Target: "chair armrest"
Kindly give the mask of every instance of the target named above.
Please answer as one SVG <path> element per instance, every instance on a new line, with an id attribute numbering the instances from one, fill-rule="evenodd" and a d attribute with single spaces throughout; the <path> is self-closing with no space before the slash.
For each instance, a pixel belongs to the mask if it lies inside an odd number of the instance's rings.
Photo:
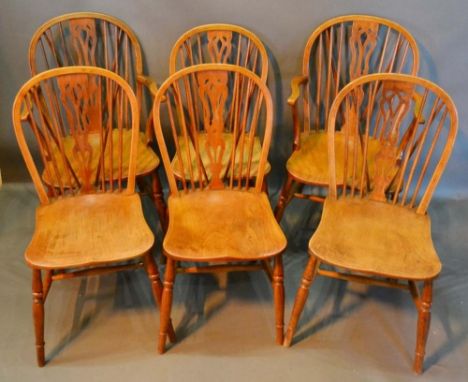
<path id="1" fill-rule="evenodd" d="M 291 94 L 287 101 L 291 107 L 293 122 L 293 151 L 298 150 L 300 145 L 300 132 L 299 119 L 297 107 L 297 101 L 299 97 L 300 93 L 300 86 L 306 84 L 308 80 L 308 76 L 297 76 L 292 78 L 291 85 Z"/>
<path id="2" fill-rule="evenodd" d="M 158 88 L 156 82 L 151 78 L 147 76 L 141 74 L 137 76 L 137 81 L 145 86 L 150 92 L 153 98 L 156 94 L 158 90 Z"/>
<path id="3" fill-rule="evenodd" d="M 291 81 L 291 94 L 288 99 L 287 101 L 289 105 L 293 106 L 295 105 L 300 94 L 300 86 L 306 84 L 308 80 L 308 76 L 295 76 Z"/>

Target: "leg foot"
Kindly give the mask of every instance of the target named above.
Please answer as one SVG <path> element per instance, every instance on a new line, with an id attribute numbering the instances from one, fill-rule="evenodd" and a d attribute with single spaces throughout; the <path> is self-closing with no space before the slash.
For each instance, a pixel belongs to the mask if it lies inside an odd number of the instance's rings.
<path id="1" fill-rule="evenodd" d="M 40 269 L 33 269 L 32 278 L 32 283 L 33 305 L 32 305 L 34 325 L 36 342 L 36 347 L 37 363 L 39 367 L 43 367 L 45 365 L 44 332 L 44 310 L 43 289 L 41 273 Z"/>
<path id="2" fill-rule="evenodd" d="M 158 347 L 158 351 L 161 355 L 165 352 L 165 348 L 166 340 L 171 322 L 170 317 L 172 302 L 173 289 L 173 285 L 175 277 L 175 261 L 168 256 L 167 261 L 165 274 L 164 287 L 162 297 L 160 317 L 160 330 Z"/>
<path id="3" fill-rule="evenodd" d="M 314 256 L 310 256 L 310 258 L 305 269 L 302 280 L 300 288 L 298 290 L 295 300 L 290 320 L 283 345 L 289 347 L 291 344 L 294 333 L 301 314 L 308 296 L 309 292 L 309 288 L 312 282 L 315 275 L 318 264 L 317 258 Z"/>
<path id="4" fill-rule="evenodd" d="M 273 282 L 274 296 L 275 307 L 276 325 L 276 343 L 280 345 L 283 343 L 284 335 L 284 282 L 283 284 L 284 275 L 283 270 L 282 255 L 277 255 L 274 260 Z"/>
<path id="5" fill-rule="evenodd" d="M 151 254 L 149 253 L 144 256 L 145 268 L 151 283 L 152 290 L 155 301 L 161 310 L 162 298 L 163 286 L 161 282 L 158 268 Z M 170 320 L 168 331 L 169 340 L 173 343 L 176 339 L 174 329 Z"/>
<path id="6" fill-rule="evenodd" d="M 413 369 L 417 374 L 421 374 L 423 370 L 423 366 L 425 354 L 425 350 L 430 324 L 431 315 L 432 295 L 432 280 L 424 281 L 424 285 L 420 302 L 418 309 L 417 344 L 416 342 L 415 357 L 414 362 Z"/>

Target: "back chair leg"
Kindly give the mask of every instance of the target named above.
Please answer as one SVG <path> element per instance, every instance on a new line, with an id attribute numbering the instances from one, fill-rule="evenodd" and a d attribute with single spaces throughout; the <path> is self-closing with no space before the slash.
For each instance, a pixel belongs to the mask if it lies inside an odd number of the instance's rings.
<path id="1" fill-rule="evenodd" d="M 295 182 L 292 176 L 288 173 L 286 181 L 281 191 L 276 208 L 275 207 L 274 214 L 276 219 L 279 223 L 281 221 L 284 211 L 291 198 L 291 192 L 293 188 Z"/>
<path id="2" fill-rule="evenodd" d="M 162 355 L 165 351 L 166 338 L 171 324 L 170 314 L 172 305 L 173 287 L 175 276 L 175 261 L 171 258 L 167 256 L 167 260 L 165 274 L 164 287 L 162 295 L 162 299 L 160 317 L 160 330 L 158 348 L 158 352 Z"/>
<path id="3" fill-rule="evenodd" d="M 164 200 L 164 196 L 160 179 L 156 168 L 152 173 L 152 194 L 156 209 L 160 220 L 161 226 L 163 233 L 167 232 L 168 223 L 167 208 L 166 204 Z"/>
<path id="4" fill-rule="evenodd" d="M 45 365 L 44 332 L 44 303 L 43 288 L 42 281 L 41 270 L 37 269 L 33 269 L 32 274 L 32 283 L 33 305 L 32 305 L 34 325 L 36 341 L 36 347 L 37 363 L 39 367 L 43 367 Z"/>
<path id="5" fill-rule="evenodd" d="M 277 255 L 274 260 L 273 282 L 274 296 L 275 309 L 276 323 L 276 343 L 280 345 L 283 343 L 284 335 L 284 282 L 283 284 L 284 276 L 282 259 L 282 255 Z"/>
<path id="6" fill-rule="evenodd" d="M 263 179 L 262 186 L 262 192 L 263 192 L 268 196 L 269 196 L 268 183 L 267 178 L 267 174 L 265 174 Z"/>
<path id="7" fill-rule="evenodd" d="M 310 258 L 305 269 L 302 280 L 301 285 L 298 290 L 295 300 L 290 320 L 286 334 L 284 342 L 284 346 L 290 347 L 292 339 L 298 323 L 300 316 L 302 312 L 309 293 L 309 289 L 312 282 L 315 276 L 318 265 L 318 259 L 314 256 L 310 256 Z"/>
<path id="8" fill-rule="evenodd" d="M 159 271 L 157 265 L 154 260 L 154 259 L 150 253 L 147 253 L 144 257 L 145 268 L 151 283 L 152 290 L 155 301 L 160 309 L 162 305 L 162 297 L 163 287 L 161 282 L 160 277 Z M 175 333 L 171 322 L 170 321 L 168 332 L 169 340 L 173 343 L 176 339 Z"/>
<path id="9" fill-rule="evenodd" d="M 413 368 L 416 374 L 422 374 L 425 354 L 425 350 L 430 324 L 431 315 L 432 295 L 432 280 L 424 280 L 424 285 L 420 302 L 418 309 L 417 339 L 416 343 L 415 356 Z"/>

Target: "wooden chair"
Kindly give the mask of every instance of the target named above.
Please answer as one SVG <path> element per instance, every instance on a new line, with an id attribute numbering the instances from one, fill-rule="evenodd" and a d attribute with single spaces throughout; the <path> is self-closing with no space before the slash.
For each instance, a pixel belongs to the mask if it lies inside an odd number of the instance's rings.
<path id="1" fill-rule="evenodd" d="M 283 271 L 281 255 L 286 246 L 286 239 L 274 217 L 267 195 L 261 191 L 272 131 L 272 102 L 270 94 L 264 82 L 252 72 L 242 67 L 224 64 L 204 64 L 189 67 L 178 71 L 162 84 L 156 96 L 153 111 L 157 139 L 170 187 L 170 195 L 168 199 L 169 225 L 163 244 L 163 252 L 167 257 L 161 315 L 161 328 L 159 342 L 159 351 L 164 353 L 172 301 L 172 292 L 176 271 L 188 273 L 198 273 L 264 269 L 272 280 L 276 310 L 277 343 L 282 343 L 284 302 Z M 253 158 L 257 135 L 260 139 L 261 149 L 258 163 L 254 164 Z M 170 128 L 164 139 L 161 123 L 161 117 L 167 117 Z M 176 266 L 181 261 L 194 262 L 199 266 L 188 267 Z M 268 259 L 274 259 L 274 271 L 269 266 Z M 189 174 L 189 178 L 176 176 L 176 171 L 181 174 Z M 180 150 L 181 144 L 191 148 L 184 151 Z M 202 157 L 202 144 L 206 156 Z M 174 151 L 176 162 L 172 161 Z M 233 139 L 227 137 L 232 133 Z"/>
<path id="2" fill-rule="evenodd" d="M 36 223 L 33 237 L 25 253 L 26 262 L 32 269 L 33 312 L 36 340 L 37 361 L 39 366 L 45 365 L 44 338 L 44 304 L 53 281 L 136 268 L 144 266 L 150 280 L 155 300 L 160 303 L 162 288 L 157 266 L 150 252 L 154 242 L 154 236 L 145 221 L 139 196 L 135 192 L 135 179 L 138 155 L 139 125 L 138 103 L 129 84 L 117 74 L 101 68 L 84 66 L 53 69 L 43 72 L 30 79 L 20 90 L 13 105 L 13 123 L 19 146 L 39 196 L 40 204 L 36 212 Z M 174 339 L 174 333 L 170 325 L 169 336 Z M 57 185 L 47 192 L 47 184 Z M 128 142 L 123 139 L 127 135 L 131 137 Z"/>
<path id="3" fill-rule="evenodd" d="M 328 184 L 328 169 L 326 127 L 330 107 L 339 90 L 352 80 L 362 75 L 383 72 L 406 73 L 416 75 L 419 67 L 419 52 L 415 40 L 407 30 L 392 21 L 377 17 L 361 15 L 349 15 L 331 19 L 319 26 L 308 39 L 305 49 L 302 64 L 302 76 L 294 77 L 291 83 L 292 92 L 287 102 L 292 108 L 293 125 L 293 152 L 286 164 L 287 178 L 281 191 L 275 211 L 276 219 L 280 221 L 287 205 L 293 197 L 315 201 L 324 202 L 323 194 Z M 301 191 L 306 185 L 313 187 L 312 193 L 305 193 Z M 301 96 L 302 103 L 298 102 Z"/>
<path id="4" fill-rule="evenodd" d="M 175 43 L 170 53 L 170 74 L 187 67 L 199 64 L 217 63 L 224 64 L 232 64 L 244 67 L 256 74 L 266 83 L 268 74 L 268 67 L 269 63 L 266 49 L 260 39 L 250 31 L 237 25 L 225 24 L 208 24 L 195 27 L 184 33 Z M 261 148 L 260 141 L 256 140 L 254 147 L 254 163 L 258 163 Z M 175 168 L 175 173 L 178 178 L 184 177 L 187 181 L 190 174 L 179 174 Z M 230 146 L 233 139 L 232 135 L 227 135 L 226 140 Z M 267 183 L 265 178 L 262 189 L 267 193 Z M 201 148 L 202 159 L 207 155 L 204 151 L 202 143 Z M 272 169 L 267 161 L 266 174 Z M 185 146 L 181 145 L 181 150 L 186 150 Z"/>
<path id="5" fill-rule="evenodd" d="M 143 68 L 141 47 L 135 34 L 127 25 L 120 20 L 108 15 L 91 12 L 77 12 L 56 17 L 43 24 L 33 35 L 29 49 L 29 62 L 32 75 L 53 68 L 78 65 L 87 65 L 105 68 L 116 73 L 125 79 L 131 86 L 136 95 L 140 114 L 146 115 L 145 109 L 145 87 L 153 97 L 157 90 L 157 86 L 153 80 L 143 74 Z M 140 190 L 146 190 L 148 186 L 145 181 L 145 175 L 151 175 L 151 189 L 150 194 L 156 206 L 163 231 L 167 228 L 166 213 L 166 206 L 160 181 L 157 170 L 160 160 L 151 147 L 152 133 L 151 118 L 141 120 L 142 126 L 146 126 L 139 135 L 139 145 L 136 174 Z M 130 136 L 124 135 L 125 147 L 129 147 Z M 124 153 L 124 158 L 129 156 L 128 148 Z M 58 185 L 48 183 L 51 188 Z"/>
<path id="6" fill-rule="evenodd" d="M 309 259 L 295 301 L 284 344 L 289 346 L 307 297 L 309 288 L 316 274 L 334 278 L 402 289 L 410 291 L 418 311 L 417 339 L 414 364 L 414 372 L 422 373 L 425 348 L 429 328 L 433 281 L 441 271 L 441 264 L 432 242 L 430 220 L 426 210 L 452 151 L 458 126 L 457 111 L 451 98 L 440 88 L 429 81 L 408 75 L 394 74 L 374 74 L 355 79 L 339 93 L 331 107 L 328 122 L 329 174 L 330 178 L 329 194 L 325 201 L 321 222 L 309 242 Z M 415 92 L 422 94 L 415 117 L 410 111 L 414 104 Z M 379 151 L 374 150 L 371 142 L 376 139 L 380 141 Z M 348 122 L 338 133 L 344 115 Z M 418 282 L 423 285 L 422 292 L 418 292 Z"/>

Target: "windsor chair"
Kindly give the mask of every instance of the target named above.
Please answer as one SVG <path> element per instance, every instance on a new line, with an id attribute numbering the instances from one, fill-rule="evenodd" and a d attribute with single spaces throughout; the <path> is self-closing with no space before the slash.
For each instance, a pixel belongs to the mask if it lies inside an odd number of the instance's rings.
<path id="1" fill-rule="evenodd" d="M 197 273 L 264 269 L 272 280 L 276 312 L 276 340 L 280 345 L 283 340 L 283 323 L 284 301 L 283 270 L 281 254 L 286 245 L 286 239 L 274 217 L 266 194 L 261 191 L 272 132 L 272 99 L 264 82 L 252 72 L 245 68 L 226 64 L 202 64 L 183 69 L 170 76 L 161 86 L 156 96 L 153 111 L 156 135 L 170 188 L 170 195 L 168 199 L 169 227 L 163 243 L 163 251 L 167 258 L 161 313 L 161 325 L 158 351 L 164 353 L 172 301 L 173 288 L 176 272 Z M 261 139 L 261 150 L 258 164 L 253 163 L 255 135 Z M 161 122 L 162 117 L 169 121 L 170 128 L 164 138 Z M 195 262 L 197 266 L 183 267 L 181 262 Z M 269 266 L 268 259 L 274 259 L 273 271 Z M 181 143 L 191 150 L 180 151 Z M 206 157 L 202 159 L 202 144 Z M 178 177 L 176 172 L 190 177 Z M 229 140 L 226 133 L 232 134 L 233 138 Z M 201 139 L 203 130 L 206 138 Z M 199 113 L 193 112 L 196 106 Z M 251 185 L 252 177 L 256 182 Z"/>
<path id="2" fill-rule="evenodd" d="M 290 345 L 299 318 L 307 298 L 309 288 L 316 274 L 323 276 L 408 290 L 411 294 L 418 311 L 417 339 L 413 369 L 417 374 L 422 372 L 430 318 L 433 282 L 441 270 L 441 263 L 432 242 L 430 220 L 426 210 L 452 151 L 458 126 L 457 110 L 449 95 L 430 81 L 408 75 L 394 74 L 374 74 L 358 78 L 342 89 L 331 106 L 328 120 L 329 174 L 329 194 L 324 203 L 322 218 L 316 231 L 311 237 L 308 249 L 310 257 L 305 269 L 300 287 L 297 293 L 284 344 Z M 409 110 L 415 106 L 414 92 L 422 95 L 415 116 Z M 380 151 L 372 153 L 371 142 L 374 138 L 380 142 Z M 344 125 L 339 120 L 345 116 L 348 123 Z M 422 292 L 417 286 L 422 283 Z"/>
<path id="3" fill-rule="evenodd" d="M 237 25 L 225 24 L 208 24 L 195 27 L 184 33 L 175 43 L 170 53 L 170 74 L 189 66 L 211 63 L 232 64 L 244 67 L 256 74 L 266 83 L 268 74 L 268 57 L 267 52 L 262 42 L 254 33 Z M 254 143 L 253 165 L 257 167 L 260 156 L 261 146 L 260 140 L 256 137 Z M 176 159 L 174 158 L 173 167 L 177 177 L 189 179 L 189 173 L 182 174 L 177 172 Z M 233 146 L 233 137 L 231 133 L 226 133 L 225 141 L 228 146 Z M 201 144 L 201 158 L 204 163 L 208 160 L 207 153 L 203 150 L 205 144 Z M 181 141 L 180 148 L 184 157 L 186 148 Z M 265 174 L 269 173 L 271 169 L 270 165 L 267 161 Z M 262 189 L 267 193 L 267 183 L 265 178 Z M 200 140 L 206 139 L 205 133 L 201 133 Z M 199 112 L 194 106 L 194 114 Z M 227 116 L 234 119 L 234 114 Z"/>
<path id="4" fill-rule="evenodd" d="M 156 302 L 160 303 L 162 287 L 157 266 L 150 252 L 154 242 L 154 236 L 145 221 L 139 196 L 135 192 L 139 123 L 138 102 L 129 84 L 117 74 L 101 68 L 86 66 L 74 66 L 41 72 L 24 84 L 17 94 L 13 107 L 13 123 L 19 146 L 39 197 L 40 205 L 36 211 L 36 223 L 33 237 L 25 252 L 26 263 L 32 268 L 33 311 L 38 366 L 45 366 L 44 335 L 44 304 L 52 283 L 59 280 L 123 270 L 144 267 L 149 277 Z M 174 333 L 170 324 L 169 335 L 174 340 Z M 46 191 L 50 183 L 58 186 Z M 122 138 L 127 134 L 131 137 L 128 142 Z"/>
<path id="5" fill-rule="evenodd" d="M 78 65 L 87 65 L 100 67 L 113 71 L 125 79 L 131 86 L 136 95 L 140 115 L 151 114 L 146 109 L 145 97 L 148 91 L 153 97 L 157 90 L 155 82 L 149 77 L 143 75 L 143 67 L 141 47 L 135 34 L 127 25 L 117 18 L 103 14 L 91 12 L 78 12 L 58 16 L 48 21 L 38 28 L 31 40 L 29 50 L 29 61 L 31 74 L 35 75 L 42 71 L 54 68 Z M 163 230 L 167 229 L 166 212 L 166 206 L 160 180 L 158 174 L 159 158 L 151 147 L 153 138 L 152 133 L 151 118 L 141 119 L 141 130 L 138 141 L 138 153 L 136 173 L 139 188 L 143 191 L 150 189 L 149 193 L 155 204 Z M 128 161 L 131 136 L 126 133 L 131 130 L 125 130 L 123 137 L 125 150 L 123 154 L 124 161 Z M 50 188 L 59 186 L 44 178 Z M 72 141 L 64 143 L 66 147 L 73 145 Z M 151 188 L 146 180 L 151 176 Z"/>
<path id="6" fill-rule="evenodd" d="M 326 129 L 330 107 L 339 90 L 352 80 L 362 75 L 380 72 L 389 72 L 417 74 L 419 65 L 419 52 L 415 40 L 407 30 L 392 21 L 377 17 L 362 15 L 349 15 L 330 19 L 318 27 L 310 36 L 305 47 L 302 63 L 302 76 L 294 77 L 291 83 L 292 91 L 288 101 L 292 111 L 293 125 L 293 152 L 286 164 L 287 178 L 282 188 L 275 211 L 276 219 L 280 221 L 286 207 L 293 197 L 319 202 L 324 202 L 324 193 L 328 184 L 328 163 Z M 312 192 L 302 193 L 304 186 L 312 187 Z M 343 144 L 341 135 L 337 135 L 337 145 Z M 378 141 L 371 141 L 371 147 L 378 146 Z"/>

